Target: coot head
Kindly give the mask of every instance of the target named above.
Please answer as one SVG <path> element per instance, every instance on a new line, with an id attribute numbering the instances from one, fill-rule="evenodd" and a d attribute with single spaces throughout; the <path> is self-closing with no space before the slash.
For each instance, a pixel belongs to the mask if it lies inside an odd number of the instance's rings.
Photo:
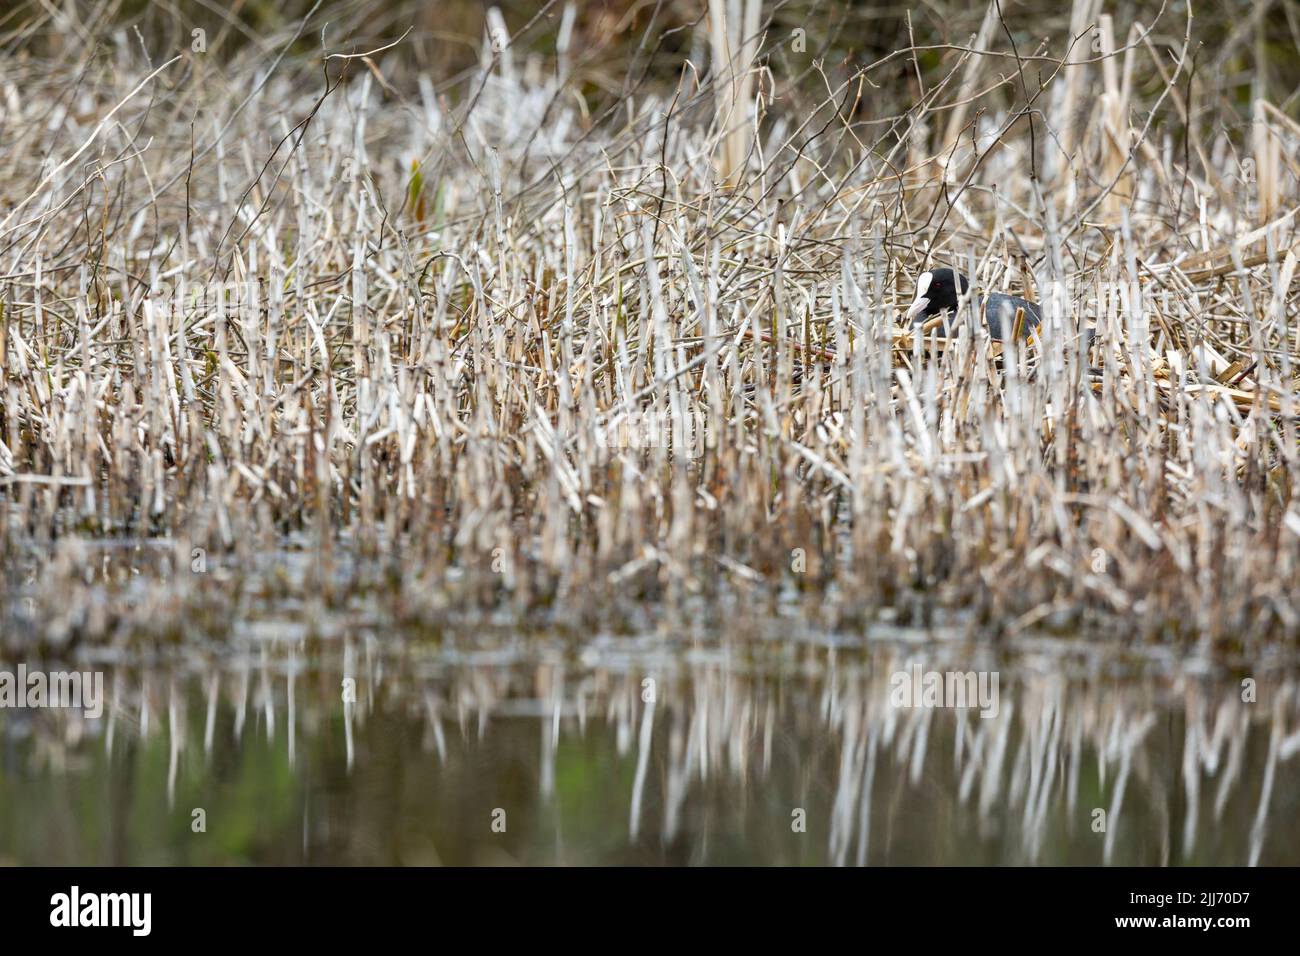
<path id="1" fill-rule="evenodd" d="M 968 279 L 949 268 L 943 268 L 924 272 L 918 277 L 914 299 L 905 315 L 908 320 L 935 316 L 945 311 L 956 312 L 959 296 L 966 294 L 969 288 Z"/>

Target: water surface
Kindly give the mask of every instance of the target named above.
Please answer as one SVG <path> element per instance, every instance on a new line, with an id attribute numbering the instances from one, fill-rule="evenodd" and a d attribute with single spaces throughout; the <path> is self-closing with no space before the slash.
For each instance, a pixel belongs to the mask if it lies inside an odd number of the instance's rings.
<path id="1" fill-rule="evenodd" d="M 1152 655 L 1137 659 L 1066 640 L 1025 641 L 1012 652 L 901 627 L 862 637 L 747 639 L 685 642 L 660 636 L 598 636 L 586 641 L 472 633 L 433 640 L 360 627 L 329 641 L 307 638 L 291 621 L 236 627 L 220 649 L 154 654 L 151 661 L 101 654 L 75 665 L 103 670 L 108 704 L 97 722 L 68 710 L 0 710 L 0 862 L 23 864 L 1154 864 L 1300 864 L 1300 706 L 1289 670 L 1253 672 L 1254 702 L 1238 674 Z M 977 708 L 900 706 L 891 678 L 915 671 L 996 673 L 998 714 L 982 718 Z"/>

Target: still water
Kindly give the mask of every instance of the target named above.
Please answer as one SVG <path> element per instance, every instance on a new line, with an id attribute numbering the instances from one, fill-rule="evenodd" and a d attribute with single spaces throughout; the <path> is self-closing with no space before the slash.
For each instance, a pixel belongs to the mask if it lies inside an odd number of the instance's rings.
<path id="1" fill-rule="evenodd" d="M 618 635 L 579 641 L 478 633 L 429 639 L 357 628 L 326 641 L 266 623 L 237 629 L 218 650 L 155 653 L 150 660 L 104 654 L 42 665 L 102 671 L 106 705 L 98 721 L 70 709 L 0 709 L 0 864 L 383 864 L 416 865 L 691 864 L 1300 864 L 1300 696 L 1290 669 L 1233 672 L 1151 655 L 1137 660 L 1068 640 L 1030 640 L 1002 650 L 897 626 L 866 637 L 790 638 L 700 641 Z M 970 675 L 972 697 L 953 707 L 957 673 Z"/>

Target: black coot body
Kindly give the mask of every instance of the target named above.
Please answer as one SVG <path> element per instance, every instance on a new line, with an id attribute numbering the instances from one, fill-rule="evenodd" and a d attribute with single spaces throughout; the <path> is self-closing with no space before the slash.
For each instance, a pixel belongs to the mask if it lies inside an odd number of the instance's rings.
<path id="1" fill-rule="evenodd" d="M 946 311 L 950 317 L 956 313 L 959 297 L 969 290 L 968 279 L 951 269 L 945 268 L 924 273 L 918 278 L 915 300 L 905 314 L 918 325 Z M 986 319 L 992 339 L 1002 341 L 1012 333 L 1018 308 L 1024 310 L 1022 339 L 1041 323 L 1041 311 L 1039 305 L 1019 297 L 996 292 L 984 297 L 975 297 L 971 306 Z M 939 329 L 944 336 L 955 334 L 955 328 L 945 321 Z"/>

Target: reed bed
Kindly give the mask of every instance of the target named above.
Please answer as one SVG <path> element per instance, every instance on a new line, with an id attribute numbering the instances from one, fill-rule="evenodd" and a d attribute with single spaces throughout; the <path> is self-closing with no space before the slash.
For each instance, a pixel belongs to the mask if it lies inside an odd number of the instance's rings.
<path id="1" fill-rule="evenodd" d="M 0 22 L 0 478 L 6 634 L 21 644 L 215 633 L 258 602 L 292 598 L 322 609 L 379 605 L 394 623 L 430 624 L 473 612 L 587 628 L 647 611 L 665 628 L 717 616 L 723 592 L 753 607 L 792 606 L 831 629 L 875 619 L 954 620 L 979 633 L 1100 630 L 1116 641 L 1199 641 L 1251 652 L 1300 632 L 1300 507 L 1296 502 L 1300 134 L 1294 94 L 1259 81 L 1247 106 L 1224 87 L 1223 70 L 1262 54 L 1253 28 L 1217 33 L 1233 10 L 1204 19 L 1183 3 L 1112 13 L 1087 0 L 1058 15 L 992 5 L 942 23 L 908 21 L 909 43 L 866 62 L 844 51 L 841 21 L 785 5 L 719 1 L 659 6 L 625 47 L 626 78 L 617 76 L 584 11 L 551 2 L 527 19 L 488 11 L 471 68 L 443 76 L 403 58 L 417 34 L 365 35 L 356 4 L 317 5 L 298 21 L 199 52 L 179 19 L 180 49 L 117 17 L 120 5 L 68 4 Z M 1044 324 L 1027 344 L 1002 349 L 971 322 L 949 341 L 902 324 L 916 275 L 939 264 L 961 268 L 978 289 L 1006 289 L 1042 302 Z M 1243 23 L 1287 23 L 1283 11 L 1237 3 Z M 665 37 L 686 50 L 665 74 Z"/>

